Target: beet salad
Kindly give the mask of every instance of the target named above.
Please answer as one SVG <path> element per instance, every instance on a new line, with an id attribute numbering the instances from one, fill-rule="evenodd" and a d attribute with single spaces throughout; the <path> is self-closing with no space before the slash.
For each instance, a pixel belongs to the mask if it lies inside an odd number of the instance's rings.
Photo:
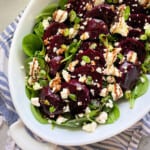
<path id="1" fill-rule="evenodd" d="M 59 0 L 59 2 L 50 4 L 35 18 L 35 24 L 32 32 L 24 37 L 22 43 L 23 50 L 26 55 L 25 62 L 25 68 L 26 76 L 25 80 L 26 84 L 25 91 L 31 103 L 31 110 L 35 118 L 40 122 L 44 124 L 49 123 L 53 125 L 69 128 L 78 128 L 88 132 L 93 132 L 98 125 L 114 123 L 120 116 L 118 101 L 129 101 L 129 107 L 134 109 L 134 104 L 136 99 L 144 94 L 148 90 L 149 82 L 147 75 L 150 71 L 150 0 L 63 0 Z"/>

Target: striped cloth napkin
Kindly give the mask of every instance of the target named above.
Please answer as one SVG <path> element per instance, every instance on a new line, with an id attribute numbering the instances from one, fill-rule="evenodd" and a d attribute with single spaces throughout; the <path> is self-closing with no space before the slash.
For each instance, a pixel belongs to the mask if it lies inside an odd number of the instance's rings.
<path id="1" fill-rule="evenodd" d="M 0 114 L 4 117 L 7 122 L 9 126 L 15 122 L 19 117 L 16 112 L 12 102 L 11 97 L 9 90 L 7 74 L 8 62 L 9 56 L 9 52 L 13 36 L 18 23 L 21 16 L 21 13 L 5 30 L 5 31 L 0 34 Z M 128 129 L 120 134 L 113 137 L 104 141 L 80 147 L 80 146 L 69 147 L 63 146 L 59 146 L 58 145 L 57 150 L 137 150 L 140 139 L 144 136 L 146 136 L 150 135 L 150 111 L 145 117 L 138 122 L 132 127 Z M 14 146 L 13 149 L 9 148 L 9 150 L 14 150 Z M 17 146 L 15 149 L 19 150 L 18 149 Z"/>

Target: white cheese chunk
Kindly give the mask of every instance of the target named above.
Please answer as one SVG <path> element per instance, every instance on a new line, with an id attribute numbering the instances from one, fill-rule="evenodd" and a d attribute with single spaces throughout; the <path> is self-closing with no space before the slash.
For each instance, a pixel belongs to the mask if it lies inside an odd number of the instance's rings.
<path id="1" fill-rule="evenodd" d="M 40 107 L 39 98 L 40 97 L 33 97 L 35 98 L 31 98 L 31 104 L 37 107 Z"/>
<path id="2" fill-rule="evenodd" d="M 69 89 L 67 88 L 63 88 L 61 92 L 60 93 L 62 99 L 67 99 L 70 93 Z"/>
<path id="3" fill-rule="evenodd" d="M 93 123 L 90 123 L 83 125 L 82 129 L 87 132 L 94 132 L 97 126 L 97 123 L 95 122 L 91 122 Z"/>
<path id="4" fill-rule="evenodd" d="M 61 23 L 65 22 L 68 17 L 68 12 L 60 9 L 58 10 L 56 10 L 53 14 L 53 19 L 57 22 Z"/>
<path id="5" fill-rule="evenodd" d="M 106 122 L 108 118 L 108 115 L 106 111 L 105 113 L 104 111 L 100 113 L 98 117 L 96 117 L 96 121 L 101 124 L 107 123 Z"/>
<path id="6" fill-rule="evenodd" d="M 68 120 L 68 119 L 61 116 L 59 116 L 56 120 L 56 121 L 57 124 L 61 124 L 66 121 Z"/>

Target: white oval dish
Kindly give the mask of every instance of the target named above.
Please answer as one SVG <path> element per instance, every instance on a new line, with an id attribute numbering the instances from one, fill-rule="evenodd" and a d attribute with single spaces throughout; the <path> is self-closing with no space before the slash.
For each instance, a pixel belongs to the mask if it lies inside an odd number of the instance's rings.
<path id="1" fill-rule="evenodd" d="M 95 132 L 91 133 L 87 133 L 83 131 L 79 130 L 74 130 L 64 129 L 56 127 L 53 130 L 50 125 L 44 125 L 39 123 L 34 117 L 31 112 L 30 107 L 30 102 L 26 96 L 25 91 L 25 79 L 24 81 L 25 74 L 24 70 L 19 69 L 24 63 L 24 54 L 22 50 L 22 40 L 25 35 L 31 32 L 34 24 L 34 20 L 38 13 L 50 2 L 53 2 L 50 0 L 32 0 L 29 4 L 24 13 L 21 19 L 14 36 L 10 52 L 9 63 L 9 81 L 10 89 L 14 105 L 20 117 L 26 126 L 32 131 L 40 137 L 45 140 L 56 144 L 65 145 L 81 145 L 88 144 L 96 142 L 101 141 L 117 134 L 123 131 L 131 126 L 143 117 L 150 109 L 150 103 L 149 99 L 150 95 L 150 87 L 146 94 L 138 99 L 136 101 L 134 108 L 132 109 L 129 108 L 129 102 L 122 102 L 119 104 L 121 115 L 119 119 L 115 123 L 108 125 L 98 126 Z"/>

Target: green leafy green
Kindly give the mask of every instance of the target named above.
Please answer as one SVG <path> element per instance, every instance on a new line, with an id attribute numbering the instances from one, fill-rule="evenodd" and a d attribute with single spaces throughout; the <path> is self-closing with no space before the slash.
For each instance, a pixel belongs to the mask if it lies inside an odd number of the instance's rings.
<path id="1" fill-rule="evenodd" d="M 33 34 L 29 34 L 27 35 L 23 38 L 22 45 L 23 50 L 26 55 L 30 57 L 34 56 L 35 52 L 39 50 L 42 50 L 43 46 L 43 44 L 41 40 L 37 35 Z"/>
<path id="2" fill-rule="evenodd" d="M 143 63 L 142 64 L 142 69 L 144 73 L 150 73 L 150 55 L 147 55 Z"/>
<path id="3" fill-rule="evenodd" d="M 133 108 L 135 101 L 137 98 L 143 95 L 147 92 L 149 85 L 149 81 L 146 75 L 141 75 L 141 76 L 136 85 L 132 91 L 126 91 L 125 94 L 125 98 L 129 100 L 130 106 L 130 108 Z"/>
<path id="4" fill-rule="evenodd" d="M 77 16 L 76 12 L 73 10 L 71 10 L 69 14 L 70 20 L 70 22 L 74 22 Z"/>
<path id="5" fill-rule="evenodd" d="M 77 96 L 74 94 L 70 93 L 68 97 L 73 101 L 76 101 L 77 100 Z"/>
<path id="6" fill-rule="evenodd" d="M 124 11 L 124 19 L 127 20 L 128 20 L 128 19 L 130 15 L 130 7 L 128 6 L 126 6 L 126 9 Z"/>
<path id="7" fill-rule="evenodd" d="M 38 108 L 34 106 L 31 104 L 30 107 L 33 114 L 36 120 L 43 124 L 48 124 L 48 120 L 41 115 L 41 113 Z"/>
<path id="8" fill-rule="evenodd" d="M 87 76 L 86 83 L 88 85 L 92 85 L 93 80 L 91 76 Z"/>
<path id="9" fill-rule="evenodd" d="M 68 0 L 59 0 L 58 4 L 61 9 L 65 9 L 65 4 L 67 4 Z"/>
<path id="10" fill-rule="evenodd" d="M 33 30 L 38 37 L 42 38 L 42 37 L 44 33 L 44 28 L 42 22 L 37 23 L 34 27 Z"/>
<path id="11" fill-rule="evenodd" d="M 143 95 L 147 92 L 149 85 L 149 81 L 146 75 L 142 75 L 138 81 L 135 87 L 132 92 L 134 96 L 135 99 Z"/>
<path id="12" fill-rule="evenodd" d="M 108 114 L 108 116 L 107 123 L 110 124 L 116 121 L 120 116 L 120 112 L 118 106 L 115 104 L 113 108 Z"/>
<path id="13" fill-rule="evenodd" d="M 83 57 L 82 55 L 82 60 L 86 62 L 86 63 L 90 63 L 91 61 L 89 56 L 84 55 Z"/>
<path id="14" fill-rule="evenodd" d="M 53 106 L 52 105 L 49 109 L 50 113 L 51 113 L 55 112 L 56 108 Z"/>

